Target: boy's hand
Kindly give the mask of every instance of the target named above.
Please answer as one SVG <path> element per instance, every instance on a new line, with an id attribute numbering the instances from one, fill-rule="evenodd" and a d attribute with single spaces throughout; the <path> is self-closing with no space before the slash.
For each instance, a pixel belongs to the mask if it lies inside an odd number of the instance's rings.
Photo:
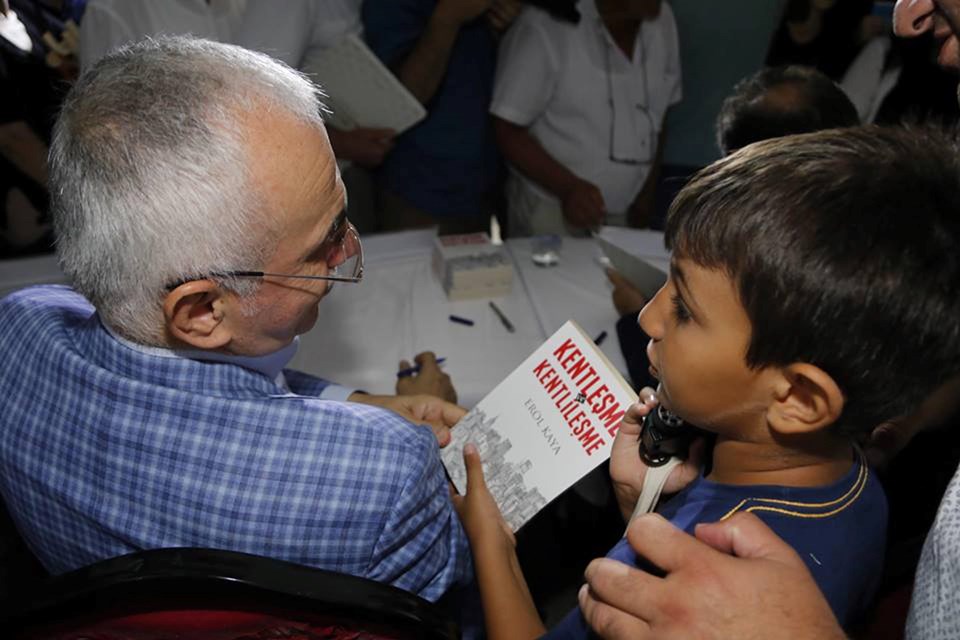
<path id="1" fill-rule="evenodd" d="M 639 393 L 640 401 L 629 407 L 620 425 L 613 444 L 610 461 L 610 474 L 618 503 L 625 520 L 630 517 L 641 493 L 648 468 L 639 456 L 639 447 L 641 428 L 644 417 L 657 407 L 658 402 L 654 390 L 645 386 Z M 682 490 L 699 475 L 705 446 L 704 440 L 701 438 L 693 441 L 686 461 L 674 469 L 663 488 L 663 494 L 670 494 Z"/>
<path id="2" fill-rule="evenodd" d="M 468 443 L 464 448 L 463 452 L 467 478 L 467 488 L 465 496 L 452 495 L 451 498 L 469 539 L 475 555 L 483 550 L 512 553 L 516 543 L 515 537 L 503 517 L 492 495 L 486 486 L 479 452 L 474 444 Z"/>

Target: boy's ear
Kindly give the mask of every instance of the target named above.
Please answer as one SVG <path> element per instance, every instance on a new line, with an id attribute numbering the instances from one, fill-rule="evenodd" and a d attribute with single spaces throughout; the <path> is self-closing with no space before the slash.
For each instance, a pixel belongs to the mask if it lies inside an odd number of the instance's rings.
<path id="1" fill-rule="evenodd" d="M 162 305 L 168 334 L 180 342 L 198 349 L 209 350 L 223 347 L 231 341 L 232 336 L 225 318 L 225 311 L 229 307 L 225 292 L 212 280 L 197 280 L 184 283 L 168 293 Z"/>
<path id="2" fill-rule="evenodd" d="M 774 400 L 767 414 L 768 422 L 776 432 L 786 435 L 793 435 L 812 432 L 825 428 L 838 420 L 842 412 L 845 402 L 842 391 L 831 376 L 817 366 L 806 363 L 795 363 L 780 369 L 782 379 L 777 383 Z"/>

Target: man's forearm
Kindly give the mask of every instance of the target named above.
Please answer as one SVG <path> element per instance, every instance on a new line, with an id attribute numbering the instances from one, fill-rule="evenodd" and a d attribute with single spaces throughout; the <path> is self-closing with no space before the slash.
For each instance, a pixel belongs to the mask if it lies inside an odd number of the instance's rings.
<path id="1" fill-rule="evenodd" d="M 446 73 L 450 55 L 460 29 L 460 23 L 455 19 L 446 15 L 440 4 L 431 17 L 425 30 L 412 51 L 402 63 L 398 75 L 401 82 L 423 105 L 429 102 L 436 92 Z"/>
<path id="2" fill-rule="evenodd" d="M 527 129 L 494 116 L 494 129 L 498 145 L 504 157 L 527 177 L 561 199 L 580 179 L 566 167 L 552 157 L 530 133 Z"/>

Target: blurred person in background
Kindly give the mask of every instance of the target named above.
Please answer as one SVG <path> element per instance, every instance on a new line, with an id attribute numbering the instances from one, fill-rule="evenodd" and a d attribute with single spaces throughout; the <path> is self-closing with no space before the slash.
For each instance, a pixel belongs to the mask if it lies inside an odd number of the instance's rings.
<path id="1" fill-rule="evenodd" d="M 80 44 L 80 64 L 82 69 L 89 68 L 109 51 L 125 44 L 138 41 L 148 36 L 173 35 L 190 35 L 222 42 L 232 42 L 240 23 L 246 0 L 89 0 L 81 23 Z"/>
<path id="2" fill-rule="evenodd" d="M 496 199 L 500 163 L 487 111 L 492 94 L 498 36 L 507 30 L 520 9 L 518 0 L 365 0 L 361 11 L 368 45 L 429 112 L 425 119 L 398 137 L 379 170 L 382 212 L 381 225 L 386 230 L 437 225 L 441 233 L 458 233 L 489 230 Z"/>
<path id="3" fill-rule="evenodd" d="M 663 124 L 668 108 L 679 101 L 682 93 L 678 38 L 671 7 L 660 0 L 583 0 L 576 6 L 582 15 L 578 25 L 564 21 L 538 8 L 527 8 L 501 44 L 491 111 L 498 144 L 510 167 L 507 190 L 509 228 L 512 235 L 531 235 L 549 233 L 581 235 L 603 224 L 647 226 L 651 218 L 663 144 Z"/>
<path id="4" fill-rule="evenodd" d="M 243 18 L 235 39 L 235 44 L 266 53 L 297 69 L 309 72 L 311 60 L 349 35 L 361 35 L 360 3 L 355 0 L 285 0 L 280 11 L 275 0 L 247 0 Z M 379 166 L 393 146 L 395 131 L 387 129 L 357 127 L 351 130 L 341 130 L 327 124 L 327 130 L 332 147 L 340 165 L 342 178 L 349 194 L 348 214 L 360 233 L 377 231 L 376 213 L 378 209 L 372 175 L 368 170 Z M 312 78 L 320 83 L 322 88 L 322 79 Z"/>
<path id="5" fill-rule="evenodd" d="M 47 174 L 47 152 L 54 120 L 65 90 L 76 75 L 76 61 L 74 55 L 76 43 L 75 23 L 64 23 L 82 10 L 82 3 L 56 3 L 0 0 L 0 258 L 51 250 L 52 236 L 48 213 Z"/>

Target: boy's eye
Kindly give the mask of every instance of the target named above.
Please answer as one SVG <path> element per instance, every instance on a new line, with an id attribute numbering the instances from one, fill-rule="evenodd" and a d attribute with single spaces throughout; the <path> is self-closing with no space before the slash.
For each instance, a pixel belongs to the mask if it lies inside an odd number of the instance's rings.
<path id="1" fill-rule="evenodd" d="M 671 299 L 672 303 L 674 316 L 678 324 L 684 323 L 691 319 L 691 315 L 685 304 L 680 296 L 676 294 L 674 294 Z"/>

